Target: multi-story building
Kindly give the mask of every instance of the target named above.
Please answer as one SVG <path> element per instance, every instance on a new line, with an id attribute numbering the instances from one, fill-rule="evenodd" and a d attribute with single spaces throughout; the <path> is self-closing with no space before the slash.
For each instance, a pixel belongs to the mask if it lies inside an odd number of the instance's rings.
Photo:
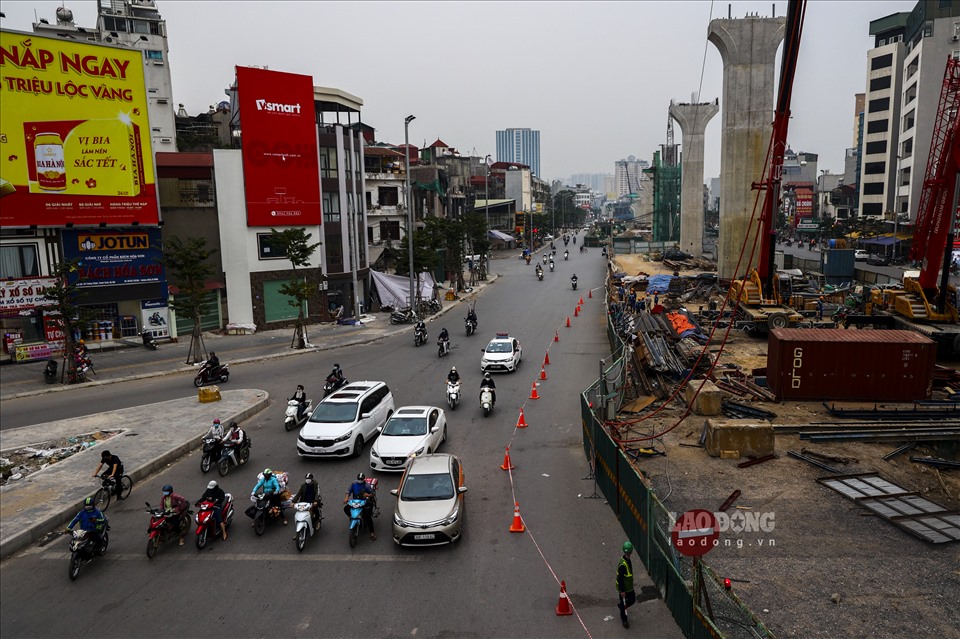
<path id="1" fill-rule="evenodd" d="M 496 153 L 498 162 L 516 163 L 528 166 L 534 175 L 541 176 L 540 167 L 540 131 L 527 128 L 507 128 L 509 129 L 496 131 Z"/>
<path id="2" fill-rule="evenodd" d="M 582 173 L 572 175 L 569 180 L 569 184 L 582 184 L 587 186 L 592 190 L 598 193 L 605 193 L 605 183 L 607 179 L 612 179 L 613 175 L 606 173 Z"/>
<path id="3" fill-rule="evenodd" d="M 641 176 L 643 170 L 649 168 L 649 163 L 644 160 L 637 160 L 635 156 L 631 155 L 624 160 L 620 160 L 615 163 L 615 170 L 614 179 L 617 197 L 621 196 L 640 193 L 642 180 Z"/>

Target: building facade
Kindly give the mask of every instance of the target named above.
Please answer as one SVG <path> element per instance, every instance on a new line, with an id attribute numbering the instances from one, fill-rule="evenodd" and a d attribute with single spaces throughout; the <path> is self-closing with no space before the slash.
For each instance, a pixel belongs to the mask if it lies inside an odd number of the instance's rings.
<path id="1" fill-rule="evenodd" d="M 542 176 L 540 168 L 540 131 L 527 128 L 507 128 L 509 129 L 496 131 L 496 154 L 498 162 L 503 162 L 523 164 L 528 166 L 534 175 Z"/>

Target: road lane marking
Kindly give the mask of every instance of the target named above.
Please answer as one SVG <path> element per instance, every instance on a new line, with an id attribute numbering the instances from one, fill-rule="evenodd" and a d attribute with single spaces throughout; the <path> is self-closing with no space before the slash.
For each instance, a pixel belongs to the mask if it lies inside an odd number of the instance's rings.
<path id="1" fill-rule="evenodd" d="M 371 555 L 367 554 L 347 555 L 337 555 L 325 554 L 321 555 L 301 554 L 280 555 L 247 553 L 231 554 L 216 554 L 212 552 L 196 553 L 187 554 L 182 553 L 162 555 L 161 561 L 291 561 L 334 562 L 353 562 L 357 561 L 366 562 L 420 562 L 420 555 Z M 108 552 L 103 558 L 122 561 L 150 561 L 144 553 L 112 553 Z M 40 558 L 64 561 L 70 558 L 70 552 L 51 552 L 42 554 Z"/>

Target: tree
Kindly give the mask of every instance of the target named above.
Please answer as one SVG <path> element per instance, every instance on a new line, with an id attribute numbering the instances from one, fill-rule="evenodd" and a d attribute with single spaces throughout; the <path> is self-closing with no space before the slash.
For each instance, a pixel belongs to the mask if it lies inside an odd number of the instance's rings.
<path id="1" fill-rule="evenodd" d="M 413 265 L 418 285 L 420 280 L 419 274 L 425 272 L 431 272 L 436 268 L 440 261 L 438 253 L 439 246 L 434 244 L 434 239 L 431 233 L 423 229 L 418 229 L 413 234 Z M 410 277 L 409 266 L 409 251 L 408 246 L 409 234 L 405 234 L 400 240 L 399 244 L 396 274 Z M 418 308 L 418 299 L 410 300 L 410 307 L 414 309 Z M 420 297 L 419 285 L 414 292 L 416 298 Z"/>
<path id="2" fill-rule="evenodd" d="M 487 222 L 485 213 L 473 211 L 464 215 L 463 224 L 467 241 L 471 255 L 480 255 L 481 257 L 478 267 L 478 277 L 482 280 L 486 280 L 486 265 L 489 259 L 489 252 L 491 244 L 488 234 Z"/>
<path id="3" fill-rule="evenodd" d="M 304 309 L 307 301 L 313 292 L 314 286 L 306 277 L 298 278 L 295 270 L 299 267 L 305 268 L 309 266 L 312 255 L 322 242 L 308 243 L 313 234 L 306 232 L 305 228 L 293 227 L 281 231 L 271 228 L 270 245 L 278 254 L 285 255 L 290 262 L 294 273 L 292 280 L 281 285 L 279 292 L 289 298 L 288 303 L 299 310 L 291 348 L 304 348 L 307 341 L 304 317 Z"/>
<path id="4" fill-rule="evenodd" d="M 463 268 L 464 258 L 463 247 L 465 232 L 465 225 L 459 220 L 447 218 L 427 218 L 423 229 L 430 239 L 428 244 L 438 251 L 442 251 L 444 272 L 454 273 L 454 278 L 459 289 L 464 288 L 463 275 Z"/>
<path id="5" fill-rule="evenodd" d="M 79 259 L 75 259 L 61 262 L 52 269 L 57 282 L 44 291 L 43 296 L 50 301 L 55 313 L 51 313 L 52 324 L 64 335 L 63 367 L 61 373 L 61 383 L 74 383 L 78 381 L 76 371 L 76 361 L 72 354 L 75 348 L 75 334 L 81 323 L 80 308 L 77 302 L 78 296 L 78 287 L 76 281 L 70 283 L 70 275 L 79 271 Z"/>
<path id="6" fill-rule="evenodd" d="M 194 323 L 186 363 L 191 364 L 205 361 L 207 357 L 201 331 L 201 317 L 207 312 L 207 291 L 204 283 L 214 274 L 214 267 L 209 260 L 218 250 L 206 248 L 207 240 L 202 237 L 191 238 L 185 243 L 175 235 L 166 241 L 163 250 L 163 261 L 170 280 L 180 290 L 171 305 L 175 312 L 183 316 L 192 318 Z"/>

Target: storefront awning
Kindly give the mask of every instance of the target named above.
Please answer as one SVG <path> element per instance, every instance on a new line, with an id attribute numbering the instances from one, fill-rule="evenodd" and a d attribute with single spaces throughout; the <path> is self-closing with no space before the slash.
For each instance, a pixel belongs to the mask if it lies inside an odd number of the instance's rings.
<path id="1" fill-rule="evenodd" d="M 502 241 L 506 242 L 510 242 L 515 240 L 515 238 L 507 234 L 494 230 L 488 230 L 488 236 L 493 239 Z"/>

